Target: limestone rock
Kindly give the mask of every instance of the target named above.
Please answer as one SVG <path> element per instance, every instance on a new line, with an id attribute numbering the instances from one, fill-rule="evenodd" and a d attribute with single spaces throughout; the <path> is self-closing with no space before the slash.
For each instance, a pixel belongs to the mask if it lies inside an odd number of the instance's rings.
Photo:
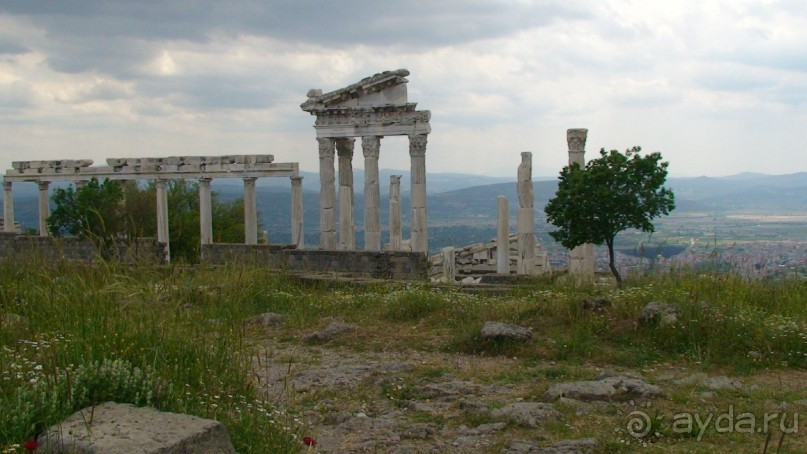
<path id="1" fill-rule="evenodd" d="M 661 395 L 660 387 L 646 383 L 640 379 L 621 376 L 612 376 L 599 380 L 570 382 L 555 384 L 545 393 L 545 397 L 550 400 L 554 400 L 564 397 L 582 401 L 603 401 L 637 399 L 648 399 Z"/>
<path id="2" fill-rule="evenodd" d="M 485 322 L 481 330 L 481 337 L 483 340 L 524 342 L 532 338 L 532 332 L 530 329 L 500 322 Z"/>
<path id="3" fill-rule="evenodd" d="M 640 320 L 643 324 L 664 326 L 676 323 L 678 319 L 679 309 L 677 305 L 672 303 L 667 303 L 655 301 L 647 304 L 640 314 Z"/>
<path id="4" fill-rule="evenodd" d="M 717 376 L 711 377 L 704 373 L 697 373 L 675 381 L 676 384 L 681 385 L 697 385 L 712 390 L 717 391 L 729 389 L 741 389 L 743 385 L 739 380 L 735 380 L 725 376 Z"/>
<path id="5" fill-rule="evenodd" d="M 302 342 L 307 344 L 314 343 L 325 343 L 330 341 L 339 336 L 356 331 L 357 327 L 354 325 L 347 324 L 333 320 L 324 330 L 311 333 L 305 336 L 302 340 Z"/>
<path id="6" fill-rule="evenodd" d="M 584 454 L 593 452 L 599 445 L 596 439 L 592 438 L 584 438 L 586 439 L 568 440 L 563 440 L 547 447 L 541 447 L 532 442 L 521 440 L 514 440 L 509 443 L 507 447 L 503 450 L 503 454 L 523 454 L 527 453 L 546 454 Z"/>
<path id="7" fill-rule="evenodd" d="M 588 311 L 597 312 L 601 312 L 612 306 L 612 302 L 606 298 L 600 297 L 594 298 L 583 298 L 582 304 L 583 310 Z"/>
<path id="8" fill-rule="evenodd" d="M 527 428 L 536 428 L 543 424 L 546 420 L 559 420 L 561 417 L 561 413 L 557 411 L 552 404 L 537 402 L 516 402 L 491 412 L 491 417 L 499 419 L 506 419 L 515 421 Z"/>
<path id="9" fill-rule="evenodd" d="M 153 408 L 136 407 L 132 405 L 108 402 L 91 408 L 86 408 L 75 413 L 59 424 L 51 427 L 36 441 L 40 447 L 34 452 L 41 453 L 98 453 L 113 454 L 146 453 L 175 454 L 188 453 L 211 454 L 236 453 L 226 429 L 220 422 L 182 414 L 161 412 Z"/>
<path id="10" fill-rule="evenodd" d="M 259 326 L 265 328 L 270 328 L 277 327 L 282 325 L 284 321 L 284 316 L 280 314 L 271 312 L 267 312 L 258 315 L 247 320 L 246 324 L 249 325 Z"/>

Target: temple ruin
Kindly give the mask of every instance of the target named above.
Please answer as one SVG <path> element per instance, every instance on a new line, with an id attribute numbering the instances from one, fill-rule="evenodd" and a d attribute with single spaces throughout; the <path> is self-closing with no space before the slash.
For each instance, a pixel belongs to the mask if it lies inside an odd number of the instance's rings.
<path id="1" fill-rule="evenodd" d="M 353 219 L 354 197 L 352 161 L 356 136 L 360 137 L 365 169 L 364 194 L 364 251 L 381 251 L 380 188 L 378 164 L 381 139 L 386 136 L 405 136 L 409 137 L 411 204 L 410 229 L 412 250 L 424 254 L 428 253 L 425 155 L 428 135 L 431 131 L 429 123 L 431 112 L 415 110 L 416 104 L 407 101 L 408 69 L 380 73 L 343 88 L 323 94 L 321 89 L 308 90 L 308 100 L 301 104 L 301 109 L 315 116 L 316 138 L 319 146 L 320 198 L 320 250 L 355 250 L 355 227 Z M 334 155 L 338 155 L 339 177 L 339 217 L 337 238 L 336 197 L 334 170 Z M 390 250 L 400 250 L 404 242 L 391 237 Z"/>
<path id="2" fill-rule="evenodd" d="M 56 181 L 69 181 L 79 188 L 92 178 L 116 180 L 151 180 L 155 182 L 157 209 L 157 242 L 163 246 L 164 255 L 162 262 L 170 262 L 170 254 L 166 181 L 174 179 L 197 179 L 199 183 L 201 245 L 207 245 L 213 242 L 212 218 L 211 181 L 216 178 L 243 178 L 244 188 L 245 244 L 257 244 L 257 224 L 256 179 L 264 177 L 287 177 L 291 178 L 292 202 L 292 242 L 302 247 L 302 191 L 298 163 L 274 163 L 273 155 L 236 155 L 232 156 L 187 156 L 156 158 L 111 158 L 106 160 L 107 166 L 92 166 L 93 160 L 16 161 L 3 177 L 4 195 L 4 232 L 14 232 L 13 182 L 36 182 L 39 187 L 39 236 L 48 237 L 47 218 L 49 214 L 49 185 Z"/>

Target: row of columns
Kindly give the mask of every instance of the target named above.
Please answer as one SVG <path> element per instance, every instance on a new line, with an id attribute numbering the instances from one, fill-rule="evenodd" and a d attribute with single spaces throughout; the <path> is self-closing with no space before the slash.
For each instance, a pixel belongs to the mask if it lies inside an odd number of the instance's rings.
<path id="1" fill-rule="evenodd" d="M 38 225 L 40 236 L 48 236 L 48 232 L 47 219 L 50 214 L 49 205 L 49 197 L 48 193 L 50 182 L 46 181 L 37 182 L 39 190 L 38 197 Z M 4 195 L 4 205 L 3 209 L 4 219 L 4 231 L 11 233 L 16 232 L 15 225 L 15 216 L 14 211 L 12 182 L 8 181 L 3 181 Z"/>
<path id="2" fill-rule="evenodd" d="M 355 138 L 325 138 L 317 138 L 319 150 L 320 194 L 320 248 L 324 250 L 356 250 L 355 238 L 354 207 L 354 188 L 352 162 Z M 364 251 L 381 251 L 380 191 L 378 162 L 381 136 L 363 136 L 361 144 L 365 170 L 364 193 Z M 426 216 L 426 183 L 425 152 L 428 138 L 425 134 L 409 135 L 409 149 L 411 164 L 411 241 L 413 250 L 424 253 L 428 251 Z M 400 176 L 391 179 L 390 204 L 391 209 L 390 246 L 393 251 L 402 249 L 400 210 Z M 338 235 L 337 237 L 336 198 L 334 164 L 334 156 L 338 155 L 339 185 L 339 204 Z"/>

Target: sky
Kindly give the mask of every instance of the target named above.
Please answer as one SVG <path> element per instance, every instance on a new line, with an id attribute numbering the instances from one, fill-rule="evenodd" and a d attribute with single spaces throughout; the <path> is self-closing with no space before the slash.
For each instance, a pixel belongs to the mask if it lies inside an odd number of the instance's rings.
<path id="1" fill-rule="evenodd" d="M 533 152 L 534 176 L 554 176 L 567 162 L 566 128 L 588 128 L 587 158 L 596 157 L 599 148 L 623 150 L 637 145 L 663 154 L 672 176 L 728 175 L 747 171 L 780 174 L 807 171 L 807 7 L 805 0 L 537 0 L 489 1 L 467 0 L 238 0 L 72 1 L 0 0 L 0 166 L 7 170 L 16 160 L 89 159 L 103 165 L 106 158 L 193 155 L 274 154 L 276 162 L 299 162 L 301 170 L 318 171 L 318 155 L 312 116 L 299 108 L 310 88 L 332 91 L 384 70 L 407 68 L 409 101 L 432 113 L 426 170 L 515 177 L 521 151 Z M 406 137 L 383 138 L 379 166 L 389 169 L 409 168 Z"/>

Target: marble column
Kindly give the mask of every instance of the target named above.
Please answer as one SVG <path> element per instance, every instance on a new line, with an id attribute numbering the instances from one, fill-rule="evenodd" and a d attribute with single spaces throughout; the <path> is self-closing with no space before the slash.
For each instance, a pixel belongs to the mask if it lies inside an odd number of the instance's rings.
<path id="1" fill-rule="evenodd" d="M 445 278 L 446 282 L 452 284 L 456 282 L 456 252 L 455 248 L 450 246 L 442 249 L 443 265 L 443 277 Z"/>
<path id="2" fill-rule="evenodd" d="M 335 204 L 334 156 L 335 152 L 335 143 L 334 139 L 328 138 L 317 138 L 319 150 L 319 169 L 321 186 L 320 193 L 320 249 L 325 250 L 335 250 L 337 245 L 336 241 Z"/>
<path id="3" fill-rule="evenodd" d="M 211 179 L 209 178 L 199 178 L 199 195 L 200 229 L 200 243 L 203 245 L 208 245 L 213 243 L 212 210 Z"/>
<path id="4" fill-rule="evenodd" d="M 570 254 L 569 272 L 572 274 L 593 276 L 595 272 L 594 244 L 583 244 L 573 249 Z M 569 165 L 575 163 L 579 164 L 581 168 L 585 168 L 585 148 L 587 136 L 587 129 L 567 129 L 567 142 L 569 150 Z"/>
<path id="5" fill-rule="evenodd" d="M 339 250 L 355 250 L 355 226 L 353 213 L 354 209 L 354 194 L 352 161 L 355 143 L 355 139 L 351 138 L 340 138 L 336 140 L 336 148 L 338 157 L 339 199 Z"/>
<path id="6" fill-rule="evenodd" d="M 48 237 L 48 232 L 47 219 L 49 215 L 49 202 L 48 191 L 50 182 L 46 181 L 40 181 L 37 183 L 39 188 L 38 209 L 39 236 L 44 237 Z"/>
<path id="7" fill-rule="evenodd" d="M 169 223 L 168 214 L 168 205 L 166 184 L 165 180 L 156 180 L 155 183 L 156 192 L 157 222 L 157 239 L 158 243 L 165 244 L 165 254 L 164 263 L 170 263 Z"/>
<path id="8" fill-rule="evenodd" d="M 532 152 L 521 152 L 522 161 L 518 168 L 517 178 L 517 188 L 519 200 L 519 206 L 517 222 L 518 253 L 517 260 L 517 274 L 524 275 L 535 274 L 535 248 L 536 244 L 535 229 L 534 199 L 532 177 Z"/>
<path id="9" fill-rule="evenodd" d="M 510 265 L 509 222 L 508 201 L 505 196 L 497 196 L 498 214 L 497 245 L 497 274 L 510 274 Z"/>
<path id="10" fill-rule="evenodd" d="M 257 178 L 253 177 L 243 178 L 244 184 L 244 219 L 245 223 L 244 227 L 245 231 L 245 244 L 249 245 L 253 245 L 257 244 L 257 214 L 256 191 L 256 182 Z"/>
<path id="11" fill-rule="evenodd" d="M 364 250 L 371 251 L 381 251 L 381 245 L 380 200 L 380 189 L 378 160 L 380 151 L 380 136 L 362 136 L 362 148 L 364 159 L 365 172 L 364 183 Z"/>
<path id="12" fill-rule="evenodd" d="M 303 176 L 290 176 L 291 184 L 291 242 L 295 245 L 297 249 L 304 249 L 303 199 L 302 182 L 303 180 Z"/>
<path id="13" fill-rule="evenodd" d="M 428 253 L 428 248 L 426 194 L 426 175 L 425 156 L 427 141 L 427 135 L 423 134 L 409 136 L 409 149 L 411 165 L 410 178 L 411 189 L 410 193 L 411 201 L 411 211 L 410 226 L 412 250 L 426 254 Z"/>
<path id="14" fill-rule="evenodd" d="M 16 232 L 15 226 L 14 213 L 12 182 L 8 181 L 3 181 L 4 193 L 4 231 L 13 233 Z"/>
<path id="15" fill-rule="evenodd" d="M 403 175 L 390 175 L 390 182 L 390 245 L 389 249 L 392 251 L 400 251 L 402 248 L 402 231 L 401 210 L 400 187 L 400 182 Z"/>

